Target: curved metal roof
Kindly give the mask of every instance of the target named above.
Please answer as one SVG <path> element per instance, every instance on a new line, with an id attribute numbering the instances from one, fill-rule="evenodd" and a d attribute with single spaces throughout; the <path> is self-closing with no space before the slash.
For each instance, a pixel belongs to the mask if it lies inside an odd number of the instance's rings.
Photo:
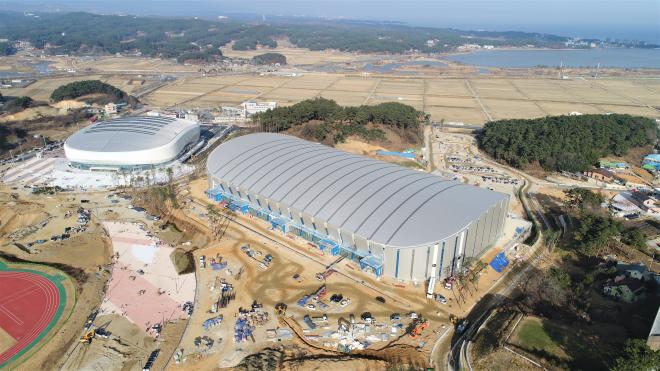
<path id="1" fill-rule="evenodd" d="M 320 144 L 281 134 L 260 133 L 238 137 L 222 144 L 212 152 L 208 159 L 207 166 L 209 174 L 230 184 L 304 212 L 331 225 L 356 234 L 374 242 L 398 247 L 417 246 L 439 241 L 461 230 L 485 212 L 496 203 L 506 199 L 506 195 L 367 157 L 348 153 Z"/>
<path id="2" fill-rule="evenodd" d="M 166 145 L 189 129 L 200 126 L 193 121 L 166 117 L 133 116 L 135 117 L 124 117 L 95 123 L 77 132 L 68 138 L 66 142 L 69 147 L 79 150 L 99 152 L 124 152 L 144 150 Z"/>

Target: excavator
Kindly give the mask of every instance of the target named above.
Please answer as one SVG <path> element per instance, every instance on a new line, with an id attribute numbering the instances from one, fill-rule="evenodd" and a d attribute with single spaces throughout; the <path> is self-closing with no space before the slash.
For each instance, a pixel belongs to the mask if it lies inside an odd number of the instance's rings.
<path id="1" fill-rule="evenodd" d="M 420 318 L 418 318 L 412 322 L 409 328 L 408 332 L 411 338 L 415 339 L 416 338 L 421 335 L 421 334 L 429 325 L 429 324 L 428 320 Z"/>
<path id="2" fill-rule="evenodd" d="M 96 334 L 96 329 L 92 329 L 85 332 L 85 333 L 79 340 L 80 343 L 92 344 L 91 343 Z"/>
<path id="3" fill-rule="evenodd" d="M 95 327 L 92 322 L 89 326 L 86 326 L 86 332 L 80 337 L 79 341 L 80 343 L 91 344 L 92 340 L 97 336 L 101 338 L 106 339 L 110 337 L 111 333 L 108 331 L 106 329 L 110 322 L 98 327 Z"/>

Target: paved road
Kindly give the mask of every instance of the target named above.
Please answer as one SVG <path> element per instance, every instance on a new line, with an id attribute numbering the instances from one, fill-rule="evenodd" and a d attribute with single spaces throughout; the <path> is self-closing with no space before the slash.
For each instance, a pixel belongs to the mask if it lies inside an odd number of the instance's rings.
<path id="1" fill-rule="evenodd" d="M 538 237 L 532 247 L 532 257 L 525 266 L 513 267 L 506 275 L 486 297 L 476 304 L 469 316 L 470 324 L 466 332 L 452 340 L 451 347 L 448 353 L 446 366 L 448 370 L 460 370 L 468 367 L 460 361 L 467 356 L 464 352 L 466 343 L 475 335 L 475 331 L 479 328 L 489 313 L 501 303 L 505 297 L 509 295 L 522 279 L 524 279 L 544 255 L 542 231 L 539 227 L 542 223 L 539 215 L 543 215 L 538 202 L 530 197 L 529 190 L 531 186 L 538 186 L 537 179 L 519 170 L 492 161 L 481 156 L 483 160 L 514 173 L 524 179 L 524 183 L 521 187 L 520 196 L 522 205 L 527 215 L 531 217 L 537 226 Z"/>

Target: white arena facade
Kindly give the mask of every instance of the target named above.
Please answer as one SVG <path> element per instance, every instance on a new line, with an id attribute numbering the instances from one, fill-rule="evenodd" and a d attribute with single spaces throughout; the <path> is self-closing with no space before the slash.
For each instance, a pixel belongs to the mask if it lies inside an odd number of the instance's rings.
<path id="1" fill-rule="evenodd" d="M 124 117 L 95 123 L 77 132 L 68 138 L 64 145 L 65 156 L 73 167 L 88 170 L 132 171 L 137 171 L 165 166 L 173 162 L 196 145 L 200 137 L 200 125 L 193 121 L 167 117 L 151 117 L 136 116 Z"/>

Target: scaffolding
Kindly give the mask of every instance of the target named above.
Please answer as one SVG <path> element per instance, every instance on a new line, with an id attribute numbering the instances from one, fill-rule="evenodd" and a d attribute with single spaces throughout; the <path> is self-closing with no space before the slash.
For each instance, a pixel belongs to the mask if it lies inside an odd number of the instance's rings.
<path id="1" fill-rule="evenodd" d="M 372 271 L 376 276 L 380 277 L 383 272 L 383 266 L 381 258 L 370 254 L 359 260 L 360 268 L 364 271 Z"/>
<path id="2" fill-rule="evenodd" d="M 227 192 L 220 186 L 206 191 L 208 197 L 218 202 L 226 202 L 229 209 L 251 215 L 270 223 L 273 229 L 280 232 L 285 233 L 289 232 L 308 241 L 316 246 L 323 252 L 329 251 L 331 255 L 336 256 L 340 255 L 360 264 L 362 270 L 373 272 L 377 276 L 381 276 L 383 269 L 382 259 L 369 253 L 357 250 L 356 248 L 339 243 L 326 234 L 296 222 L 269 209 L 263 208 Z"/>

